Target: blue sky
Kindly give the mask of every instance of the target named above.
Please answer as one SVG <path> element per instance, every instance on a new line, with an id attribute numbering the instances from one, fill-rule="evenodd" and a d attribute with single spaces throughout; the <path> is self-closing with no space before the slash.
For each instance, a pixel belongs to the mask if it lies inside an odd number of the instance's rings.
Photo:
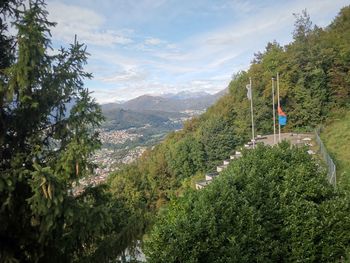
<path id="1" fill-rule="evenodd" d="M 134 98 L 143 94 L 152 94 L 173 93 L 181 91 L 203 91 L 214 93 L 227 87 L 232 75 L 238 71 L 247 69 L 256 51 L 263 51 L 268 41 L 275 40 L 283 45 L 291 41 L 294 21 L 293 13 L 299 13 L 306 8 L 313 22 L 319 26 L 327 26 L 342 8 L 349 3 L 344 0 L 310 0 L 278 1 L 274 0 L 262 1 L 235 0 L 79 0 L 49 0 L 47 7 L 50 14 L 49 19 L 58 23 L 52 30 L 54 47 L 66 46 L 74 40 L 75 33 L 79 41 L 87 44 L 90 57 L 86 70 L 93 73 L 95 79 L 86 81 L 85 85 L 93 92 L 93 96 L 101 103 L 120 101 Z"/>

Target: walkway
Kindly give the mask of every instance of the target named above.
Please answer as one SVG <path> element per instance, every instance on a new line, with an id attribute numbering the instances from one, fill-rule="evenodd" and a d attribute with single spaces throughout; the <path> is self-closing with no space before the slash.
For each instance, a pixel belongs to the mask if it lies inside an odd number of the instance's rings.
<path id="1" fill-rule="evenodd" d="M 205 179 L 196 182 L 195 186 L 197 190 L 201 189 L 205 187 L 209 184 L 225 169 L 226 169 L 230 162 L 242 157 L 242 153 L 239 151 L 235 151 L 235 154 L 230 156 L 230 159 L 224 160 L 222 165 L 217 166 L 216 172 L 206 173 Z M 293 145 L 298 145 L 302 146 L 305 145 L 309 147 L 314 147 L 313 140 L 315 135 L 311 133 L 300 134 L 296 133 L 282 133 L 281 136 L 281 141 L 285 140 L 290 142 Z M 279 137 L 277 133 L 276 138 L 275 137 L 276 142 L 274 142 L 274 135 L 265 135 L 264 136 L 258 135 L 255 139 L 255 144 L 262 143 L 265 145 L 270 145 L 272 146 L 279 143 L 278 142 Z M 241 151 L 244 148 L 249 149 L 253 149 L 253 140 L 244 145 L 244 147 L 241 147 Z M 310 154 L 315 154 L 314 150 L 309 149 L 308 152 Z"/>

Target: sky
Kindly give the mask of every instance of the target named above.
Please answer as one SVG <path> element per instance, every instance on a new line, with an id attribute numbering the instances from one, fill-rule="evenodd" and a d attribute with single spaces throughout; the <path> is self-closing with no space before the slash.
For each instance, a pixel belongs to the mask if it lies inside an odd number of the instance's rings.
<path id="1" fill-rule="evenodd" d="M 292 39 L 295 18 L 292 13 L 300 13 L 303 9 L 307 10 L 314 24 L 325 27 L 333 20 L 341 8 L 349 4 L 346 0 L 270 0 L 263 1 L 243 0 L 48 0 L 49 21 L 57 22 L 56 27 L 51 30 L 54 48 L 66 47 L 75 40 L 73 35 L 77 35 L 78 41 L 87 45 L 87 50 L 90 55 L 85 69 L 93 74 L 94 79 L 84 81 L 86 86 L 99 103 L 121 102 L 145 94 L 157 95 L 185 91 L 215 93 L 226 88 L 235 73 L 248 68 L 257 51 L 263 51 L 267 43 L 275 40 L 282 45 L 289 43 Z"/>

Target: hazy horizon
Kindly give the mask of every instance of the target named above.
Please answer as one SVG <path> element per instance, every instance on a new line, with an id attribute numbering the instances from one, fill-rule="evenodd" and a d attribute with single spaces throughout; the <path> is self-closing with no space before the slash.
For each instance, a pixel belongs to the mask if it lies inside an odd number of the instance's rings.
<path id="1" fill-rule="evenodd" d="M 278 1 L 249 1 L 245 0 L 191 1 L 156 0 L 128 1 L 119 1 L 107 0 L 100 2 L 92 0 L 57 0 L 48 2 L 49 20 L 59 23 L 52 30 L 54 48 L 66 46 L 74 40 L 75 33 L 79 41 L 86 43 L 90 54 L 86 70 L 94 74 L 94 79 L 84 82 L 99 103 L 105 103 L 129 100 L 144 94 L 161 94 L 185 91 L 215 93 L 226 88 L 233 74 L 248 67 L 256 52 L 263 51 L 267 43 L 275 40 L 283 46 L 292 40 L 292 35 L 295 19 L 292 13 L 299 13 L 306 8 L 314 24 L 323 27 L 328 25 L 338 13 L 348 2 L 344 0 Z"/>

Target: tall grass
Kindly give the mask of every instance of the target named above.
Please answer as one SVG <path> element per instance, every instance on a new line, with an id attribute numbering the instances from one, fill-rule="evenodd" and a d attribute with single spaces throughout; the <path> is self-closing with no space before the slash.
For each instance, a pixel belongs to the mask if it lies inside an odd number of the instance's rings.
<path id="1" fill-rule="evenodd" d="M 337 179 L 340 184 L 344 184 L 345 182 L 350 183 L 350 111 L 342 111 L 334 114 L 328 123 L 326 123 L 324 129 L 321 134 L 321 137 L 327 149 L 334 160 L 337 168 Z"/>

